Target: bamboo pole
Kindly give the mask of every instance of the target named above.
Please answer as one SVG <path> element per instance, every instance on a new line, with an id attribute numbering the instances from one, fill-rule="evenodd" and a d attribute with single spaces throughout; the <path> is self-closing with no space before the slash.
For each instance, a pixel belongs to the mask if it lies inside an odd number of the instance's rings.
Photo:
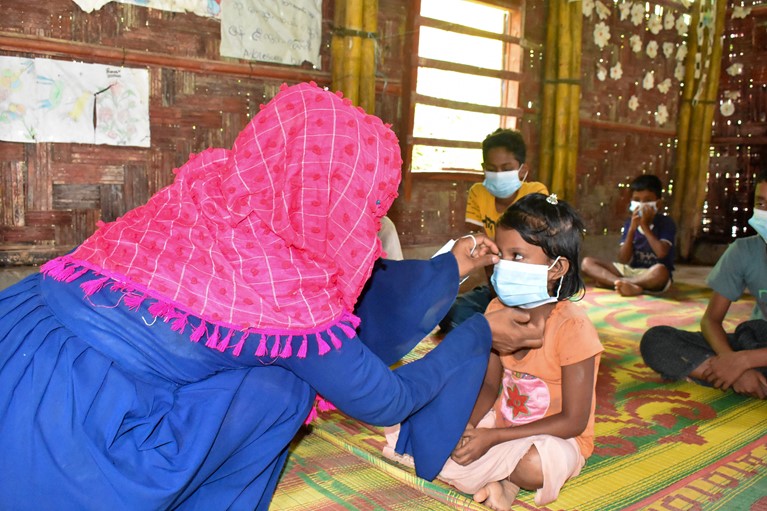
<path id="1" fill-rule="evenodd" d="M 708 72 L 703 75 L 704 61 L 705 57 L 708 52 L 708 30 L 705 30 L 702 39 L 704 43 L 697 48 L 701 55 L 701 74 L 699 78 L 693 81 L 691 94 L 692 98 L 686 162 L 683 177 L 683 193 L 681 197 L 681 221 L 679 227 L 679 253 L 682 258 L 689 258 L 697 229 L 695 222 L 696 212 L 696 196 L 701 185 L 699 176 L 701 172 L 703 153 L 708 153 L 708 147 L 704 145 L 705 132 L 711 130 L 711 126 L 704 126 L 705 88 L 702 97 L 695 97 L 696 92 L 710 83 L 711 78 Z M 704 14 L 700 5 L 700 17 Z M 703 186 L 705 190 L 705 178 L 704 178 Z"/>
<path id="2" fill-rule="evenodd" d="M 695 32 L 700 16 L 700 3 L 696 3 L 692 13 L 691 28 L 688 33 L 687 41 L 688 53 L 687 62 L 685 68 L 684 82 L 677 125 L 677 141 L 675 171 L 676 179 L 674 193 L 675 198 L 672 208 L 672 216 L 675 220 L 679 228 L 679 240 L 686 236 L 683 232 L 685 223 L 684 206 L 684 199 L 688 190 L 688 152 L 690 145 L 690 132 L 692 116 L 692 101 L 697 81 L 694 76 L 695 64 L 695 56 L 699 49 Z"/>
<path id="3" fill-rule="evenodd" d="M 570 61 L 570 95 L 568 119 L 568 146 L 565 177 L 564 198 L 570 201 L 574 201 L 576 196 L 577 178 L 577 169 L 579 145 L 580 99 L 580 85 L 582 50 L 582 1 L 578 0 L 567 3 L 570 16 L 570 21 L 572 44 L 572 55 Z"/>
<path id="4" fill-rule="evenodd" d="M 693 228 L 691 233 L 693 237 L 698 235 L 702 220 L 702 211 L 706 196 L 707 188 L 707 178 L 709 167 L 713 117 L 717 104 L 723 48 L 723 37 L 726 18 L 726 12 L 727 4 L 726 0 L 716 0 L 715 9 L 716 14 L 715 25 L 711 28 L 714 32 L 712 41 L 711 56 L 704 98 L 704 102 L 700 106 L 702 113 L 702 135 L 699 165 L 697 171 L 695 193 L 690 195 L 694 195 L 694 201 L 690 221 Z M 689 251 L 684 256 L 689 257 Z"/>
<path id="5" fill-rule="evenodd" d="M 369 35 L 362 42 L 361 55 L 360 98 L 359 104 L 367 113 L 374 114 L 376 105 L 375 101 L 376 83 L 376 56 L 377 40 L 373 36 L 377 33 L 378 27 L 378 0 L 364 0 L 363 5 L 363 30 Z"/>
<path id="6" fill-rule="evenodd" d="M 552 189 L 554 129 L 554 118 L 556 95 L 557 48 L 558 6 L 557 0 L 547 1 L 548 9 L 546 39 L 544 50 L 544 77 L 541 112 L 541 118 L 538 179 Z"/>
<path id="7" fill-rule="evenodd" d="M 560 3 L 558 10 L 558 32 L 559 36 L 555 112 L 554 147 L 552 182 L 552 193 L 565 195 L 566 179 L 566 166 L 568 162 L 567 152 L 570 105 L 570 86 L 568 82 L 572 57 L 572 50 L 571 27 L 569 10 L 563 0 L 554 0 Z"/>
<path id="8" fill-rule="evenodd" d="M 343 87 L 343 78 L 345 70 L 344 59 L 344 55 L 345 37 L 341 34 L 341 30 L 345 27 L 345 22 L 346 0 L 335 0 L 334 7 L 334 31 L 331 41 L 331 86 L 333 91 L 340 91 Z"/>
<path id="9" fill-rule="evenodd" d="M 346 98 L 350 99 L 355 104 L 359 104 L 359 91 L 362 47 L 361 38 L 358 34 L 362 30 L 363 8 L 363 0 L 347 0 L 345 15 L 345 29 L 349 31 L 356 32 L 357 34 L 346 34 L 344 44 L 344 64 L 343 86 L 342 90 Z"/>

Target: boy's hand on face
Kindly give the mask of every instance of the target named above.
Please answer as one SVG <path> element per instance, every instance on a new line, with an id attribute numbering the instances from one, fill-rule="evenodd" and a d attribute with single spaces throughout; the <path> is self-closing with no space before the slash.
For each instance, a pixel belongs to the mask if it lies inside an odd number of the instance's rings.
<path id="1" fill-rule="evenodd" d="M 656 211 L 653 206 L 649 205 L 642 205 L 642 213 L 640 217 L 640 224 L 644 230 L 649 230 L 655 217 Z"/>

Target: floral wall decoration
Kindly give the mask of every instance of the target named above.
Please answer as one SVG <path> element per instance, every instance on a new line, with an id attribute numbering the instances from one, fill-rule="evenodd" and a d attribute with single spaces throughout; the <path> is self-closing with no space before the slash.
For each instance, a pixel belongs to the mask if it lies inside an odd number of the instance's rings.
<path id="1" fill-rule="evenodd" d="M 727 67 L 726 71 L 729 75 L 734 77 L 735 76 L 741 75 L 743 72 L 743 64 L 741 63 L 734 63 Z"/>
<path id="2" fill-rule="evenodd" d="M 597 68 L 596 76 L 599 81 L 603 81 L 606 79 L 607 75 L 607 70 L 603 65 L 599 64 L 598 63 Z"/>
<path id="3" fill-rule="evenodd" d="M 658 49 L 658 45 L 657 41 L 653 40 L 652 40 L 647 43 L 646 52 L 646 53 L 649 58 L 654 59 L 657 55 Z"/>
<path id="4" fill-rule="evenodd" d="M 597 97 L 606 93 L 612 96 L 617 105 L 607 116 L 601 112 L 596 112 L 597 119 L 668 128 L 676 118 L 684 78 L 687 55 L 686 39 L 691 19 L 690 2 L 686 0 L 665 0 L 657 3 L 634 0 L 583 0 L 584 33 L 594 36 L 584 38 L 584 54 L 589 54 L 588 45 L 593 45 L 594 66 L 583 66 L 585 74 L 592 70 L 593 89 L 584 88 L 583 94 L 592 93 Z"/>
<path id="5" fill-rule="evenodd" d="M 611 36 L 610 32 L 610 28 L 603 22 L 599 22 L 595 27 L 593 32 L 594 36 L 594 43 L 600 48 L 604 48 L 607 44 Z"/>
<path id="6" fill-rule="evenodd" d="M 720 112 L 724 117 L 728 117 L 732 116 L 735 112 L 735 102 L 739 100 L 741 96 L 741 91 L 736 91 L 726 90 L 722 94 L 723 98 L 720 102 Z"/>
<path id="7" fill-rule="evenodd" d="M 622 77 L 623 73 L 622 64 L 619 62 L 610 68 L 610 77 L 614 80 L 618 80 Z"/>
<path id="8" fill-rule="evenodd" d="M 728 118 L 732 116 L 743 101 L 741 91 L 754 86 L 747 83 L 745 65 L 754 66 L 754 60 L 731 48 L 729 52 L 725 51 L 722 67 L 726 75 L 722 80 L 719 95 L 719 111 L 723 117 Z M 740 4 L 732 6 L 729 18 L 734 32 L 738 32 L 736 26 L 741 26 L 745 23 L 739 20 L 746 20 L 751 15 L 752 7 Z"/>
<path id="9" fill-rule="evenodd" d="M 654 71 L 650 71 L 646 73 L 642 82 L 642 85 L 645 90 L 649 90 L 653 89 L 654 85 Z"/>
<path id="10" fill-rule="evenodd" d="M 651 14 L 649 19 L 647 25 L 648 30 L 654 35 L 659 34 L 664 27 L 660 17 L 656 14 Z"/>
<path id="11" fill-rule="evenodd" d="M 673 55 L 675 47 L 673 42 L 668 42 L 668 41 L 663 43 L 662 48 L 663 53 L 665 58 L 669 58 Z"/>
<path id="12" fill-rule="evenodd" d="M 656 123 L 659 125 L 663 125 L 667 122 L 669 114 L 666 105 L 660 104 L 657 109 L 654 115 Z"/>

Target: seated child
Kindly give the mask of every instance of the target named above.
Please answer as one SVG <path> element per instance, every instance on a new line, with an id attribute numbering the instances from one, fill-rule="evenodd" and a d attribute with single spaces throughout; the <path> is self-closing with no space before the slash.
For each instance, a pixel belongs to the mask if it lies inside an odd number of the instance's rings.
<path id="1" fill-rule="evenodd" d="M 630 207 L 631 217 L 625 222 L 617 258 L 618 262 L 610 262 L 591 257 L 585 257 L 581 264 L 581 269 L 585 275 L 593 278 L 600 287 L 614 288 L 621 296 L 635 296 L 647 292 L 664 292 L 670 287 L 672 280 L 676 226 L 671 218 L 661 213 L 662 197 L 662 184 L 657 176 L 645 174 L 634 179 L 630 185 L 632 194 Z"/>
<path id="2" fill-rule="evenodd" d="M 501 216 L 497 225 L 496 242 L 501 252 L 491 280 L 498 296 L 490 305 L 488 312 L 505 307 L 519 307 L 546 319 L 541 347 L 506 353 L 492 352 L 484 382 L 465 433 L 438 477 L 495 510 L 509 510 L 520 488 L 537 491 L 535 501 L 539 506 L 555 501 L 564 482 L 578 474 L 593 450 L 596 377 L 602 348 L 596 330 L 582 309 L 569 300 L 585 290 L 577 267 L 583 226 L 573 208 L 553 195 L 533 194 L 520 199 Z M 393 430 L 387 430 L 388 447 L 383 450 L 388 457 L 403 461 L 393 450 L 396 438 Z"/>
<path id="3" fill-rule="evenodd" d="M 759 235 L 736 239 L 727 249 L 708 276 L 707 281 L 713 292 L 701 321 L 701 332 L 688 332 L 668 326 L 657 326 L 650 329 L 643 335 L 640 345 L 641 354 L 646 364 L 667 379 L 674 380 L 689 378 L 698 383 L 715 386 L 724 390 L 731 388 L 738 393 L 761 399 L 767 398 L 767 322 L 764 317 L 767 310 L 767 188 L 767 170 L 762 170 L 757 178 L 753 215 L 749 222 Z M 740 323 L 733 333 L 725 333 L 723 323 L 732 302 L 737 301 L 747 289 L 755 296 L 756 304 L 749 320 Z"/>
<path id="4" fill-rule="evenodd" d="M 529 167 L 525 166 L 526 146 L 520 132 L 508 129 L 500 128 L 486 137 L 482 143 L 484 179 L 483 183 L 476 183 L 469 189 L 465 218 L 468 231 L 482 232 L 492 239 L 495 234 L 496 221 L 509 205 L 531 193 L 549 193 L 542 183 L 531 181 L 532 175 Z M 494 295 L 491 286 L 485 284 L 459 296 L 447 315 L 440 323 L 441 332 L 448 332 L 477 312 L 483 313 Z"/>

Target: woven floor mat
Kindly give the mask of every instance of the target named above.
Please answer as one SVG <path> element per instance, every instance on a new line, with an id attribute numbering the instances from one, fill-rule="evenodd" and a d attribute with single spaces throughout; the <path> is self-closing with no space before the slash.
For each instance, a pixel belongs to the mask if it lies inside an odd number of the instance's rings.
<path id="1" fill-rule="evenodd" d="M 581 303 L 598 329 L 605 350 L 598 375 L 595 451 L 580 475 L 566 484 L 557 501 L 545 507 L 535 507 L 534 493 L 521 491 L 513 509 L 550 511 L 559 510 L 595 511 L 636 510 L 767 511 L 767 402 L 684 382 L 668 383 L 644 365 L 637 349 L 642 333 L 652 326 L 663 324 L 696 331 L 710 294 L 707 289 L 677 284 L 667 295 L 624 298 L 609 290 L 589 289 Z M 271 510 L 398 509 L 488 509 L 439 481 L 429 482 L 416 477 L 412 469 L 389 460 L 380 453 L 385 442 L 381 428 L 371 427 L 335 411 L 325 413 L 313 424 L 311 432 L 292 452 Z M 727 323 L 728 330 L 749 316 L 754 301 L 744 300 L 732 305 Z M 421 357 L 440 341 L 434 334 L 423 340 L 402 363 Z M 399 494 L 396 502 L 378 501 L 376 495 L 390 492 Z"/>

